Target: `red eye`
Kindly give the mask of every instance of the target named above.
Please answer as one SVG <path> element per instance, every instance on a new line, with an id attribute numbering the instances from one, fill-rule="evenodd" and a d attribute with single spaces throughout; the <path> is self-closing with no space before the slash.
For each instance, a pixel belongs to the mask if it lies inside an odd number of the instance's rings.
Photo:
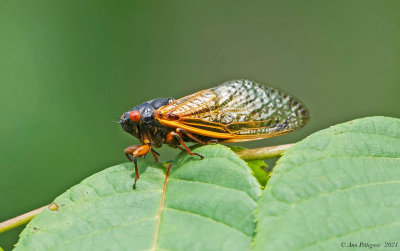
<path id="1" fill-rule="evenodd" d="M 134 122 L 138 122 L 140 119 L 140 113 L 137 111 L 131 111 L 129 114 L 129 118 Z"/>

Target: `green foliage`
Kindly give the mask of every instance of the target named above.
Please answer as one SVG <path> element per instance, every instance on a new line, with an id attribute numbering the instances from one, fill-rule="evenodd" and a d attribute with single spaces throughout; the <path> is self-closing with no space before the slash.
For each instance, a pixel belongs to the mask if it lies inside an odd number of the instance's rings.
<path id="1" fill-rule="evenodd" d="M 262 160 L 254 160 L 250 161 L 247 161 L 248 166 L 249 166 L 253 173 L 252 172 L 253 175 L 258 181 L 262 187 L 263 188 L 264 188 L 271 174 L 271 170 L 268 170 L 268 165 Z M 232 151 L 237 152 L 243 150 L 247 149 L 246 148 L 235 146 L 231 146 L 229 147 Z"/>
<path id="2" fill-rule="evenodd" d="M 398 241 L 400 230 L 400 203 L 398 199 L 400 192 L 400 119 L 377 117 L 372 117 L 353 121 L 332 127 L 314 134 L 289 149 L 279 161 L 270 180 L 259 201 L 257 212 L 257 231 L 254 242 L 255 250 L 322 250 L 339 250 L 343 245 L 347 246 L 351 243 L 380 243 Z"/>
<path id="3" fill-rule="evenodd" d="M 206 156 L 204 160 L 184 154 L 178 156 L 171 169 L 166 185 L 165 199 L 163 196 L 163 185 L 166 177 L 166 168 L 159 164 L 147 161 L 140 161 L 140 177 L 136 190 L 132 190 L 132 164 L 123 164 L 109 168 L 86 179 L 60 196 L 55 201 L 60 207 L 58 211 L 46 210 L 32 220 L 22 234 L 16 250 L 78 250 L 101 249 L 124 250 L 158 249 L 181 250 L 194 249 L 205 250 L 249 250 L 255 226 L 253 212 L 256 206 L 256 201 L 261 192 L 259 185 L 244 161 L 224 146 L 218 145 L 211 145 L 206 147 L 199 147 L 195 151 Z M 159 214 L 162 201 L 161 216 Z"/>
<path id="4" fill-rule="evenodd" d="M 86 179 L 54 200 L 60 206 L 58 211 L 45 210 L 31 221 L 21 235 L 16 250 L 87 250 L 91 249 L 136 250 L 301 250 L 340 250 L 344 244 L 377 243 L 382 245 L 386 242 L 397 241 L 400 230 L 400 202 L 397 198 L 400 193 L 400 119 L 380 117 L 371 117 L 337 125 L 313 134 L 290 148 L 278 162 L 271 177 L 262 193 L 259 184 L 254 176 L 261 180 L 254 167 L 261 168 L 263 161 L 247 164 L 225 146 L 213 145 L 196 148 L 195 152 L 205 155 L 204 161 L 182 152 L 174 161 L 168 177 L 164 197 L 163 189 L 167 169 L 165 165 L 147 161 L 139 161 L 141 175 L 136 190 L 132 190 L 133 174 L 132 164 L 123 164 L 109 168 Z"/>
<path id="5" fill-rule="evenodd" d="M 271 172 L 267 170 L 268 166 L 267 165 L 263 160 L 253 160 L 247 162 L 248 165 L 253 172 L 253 175 L 258 181 L 262 187 L 263 188 L 265 187 L 269 178 L 270 173 Z"/>

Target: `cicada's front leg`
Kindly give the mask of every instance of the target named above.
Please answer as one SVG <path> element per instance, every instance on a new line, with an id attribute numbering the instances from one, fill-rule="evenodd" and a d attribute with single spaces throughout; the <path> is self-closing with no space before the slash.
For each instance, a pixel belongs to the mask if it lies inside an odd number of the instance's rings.
<path id="1" fill-rule="evenodd" d="M 137 163 L 137 157 L 145 156 L 150 150 L 151 152 L 151 147 L 152 146 L 144 144 L 146 145 L 134 145 L 129 147 L 125 149 L 125 154 L 129 161 L 134 162 L 135 170 L 135 178 L 133 186 L 133 189 L 137 188 L 136 187 L 136 183 L 139 178 L 139 173 Z"/>

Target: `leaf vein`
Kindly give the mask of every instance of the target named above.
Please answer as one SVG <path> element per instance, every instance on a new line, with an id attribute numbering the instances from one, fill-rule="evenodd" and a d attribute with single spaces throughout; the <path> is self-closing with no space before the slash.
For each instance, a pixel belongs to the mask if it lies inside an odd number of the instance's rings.
<path id="1" fill-rule="evenodd" d="M 391 180 L 393 181 L 375 182 L 371 183 L 359 184 L 352 186 L 336 190 L 329 192 L 323 193 L 319 193 L 318 195 L 310 197 L 304 200 L 300 200 L 294 203 L 289 203 L 285 201 L 279 200 L 272 194 L 277 200 L 281 202 L 290 204 L 292 206 L 287 210 L 282 212 L 282 214 L 277 218 L 279 219 L 283 217 L 285 215 L 290 211 L 291 211 L 297 206 L 306 202 L 316 199 L 316 198 L 328 196 L 337 193 L 339 193 L 347 191 L 354 189 L 362 188 L 372 186 L 383 185 L 387 184 L 400 183 L 400 180 Z"/>
<path id="2" fill-rule="evenodd" d="M 279 172 L 279 170 L 276 171 L 275 174 L 283 175 L 292 171 L 300 167 L 310 164 L 325 160 L 334 159 L 339 159 L 346 158 L 350 159 L 365 158 L 370 159 L 370 160 L 375 158 L 376 159 L 398 160 L 400 160 L 400 157 L 396 157 L 378 156 L 335 156 L 331 155 L 333 156 L 325 156 L 321 158 L 310 161 L 308 161 L 304 163 L 298 164 L 290 164 L 294 166 L 293 167 L 286 171 Z M 282 162 L 279 164 L 287 164 L 281 161 Z"/>
<path id="3" fill-rule="evenodd" d="M 368 230 L 379 228 L 386 227 L 393 225 L 397 225 L 400 224 L 400 220 L 395 222 L 388 223 L 384 224 L 376 225 L 370 227 L 362 228 L 340 235 L 332 236 L 332 237 L 316 241 L 308 244 L 304 246 L 302 246 L 297 250 L 302 250 L 309 247 L 325 242 L 336 239 L 352 235 L 353 234 Z"/>
<path id="4" fill-rule="evenodd" d="M 80 237 L 70 239 L 61 243 L 60 243 L 51 250 L 58 250 L 57 246 L 58 247 L 59 247 L 68 243 L 78 240 L 97 235 L 113 229 L 122 227 L 134 225 L 140 223 L 151 220 L 155 220 L 157 218 L 155 217 L 147 217 L 149 218 L 140 219 L 135 221 L 129 222 L 122 224 L 113 226 L 95 231 L 88 234 L 82 235 L 78 236 Z"/>
<path id="5" fill-rule="evenodd" d="M 199 217 L 204 218 L 209 220 L 223 225 L 227 227 L 243 234 L 251 238 L 252 238 L 252 236 L 246 233 L 241 230 L 238 229 L 233 226 L 227 224 L 223 222 L 205 215 L 200 214 L 198 213 L 187 211 L 180 209 L 168 207 L 164 207 L 164 209 L 169 210 L 171 210 L 187 214 L 192 215 Z"/>
<path id="6" fill-rule="evenodd" d="M 213 183 L 206 182 L 202 181 L 190 180 L 178 178 L 168 178 L 171 180 L 175 180 L 187 182 L 191 182 L 195 183 L 204 184 L 221 188 L 225 189 L 232 190 L 244 193 L 247 194 L 256 204 L 256 200 L 246 191 L 234 188 L 228 187 L 227 187 Z"/>

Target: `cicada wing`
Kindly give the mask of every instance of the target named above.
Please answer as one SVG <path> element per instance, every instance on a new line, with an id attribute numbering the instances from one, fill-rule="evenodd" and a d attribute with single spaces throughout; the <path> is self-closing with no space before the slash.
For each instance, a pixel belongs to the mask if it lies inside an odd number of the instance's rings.
<path id="1" fill-rule="evenodd" d="M 180 127 L 197 134 L 212 137 L 220 138 L 230 142 L 251 140 L 271 137 L 283 134 L 294 130 L 304 125 L 309 118 L 309 114 L 306 108 L 297 100 L 293 97 L 279 90 L 247 80 L 233 80 L 225 83 L 213 88 L 201 91 L 174 101 L 170 104 L 159 109 L 157 118 L 163 125 L 174 127 Z"/>

